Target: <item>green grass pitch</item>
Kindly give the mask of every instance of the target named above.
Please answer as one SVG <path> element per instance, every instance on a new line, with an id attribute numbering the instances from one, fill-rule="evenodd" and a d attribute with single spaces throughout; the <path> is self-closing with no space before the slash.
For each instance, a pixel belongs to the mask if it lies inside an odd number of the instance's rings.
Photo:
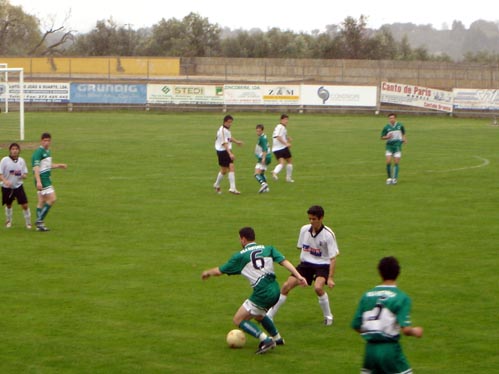
<path id="1" fill-rule="evenodd" d="M 166 114 L 117 112 L 109 113 L 26 113 L 26 136 L 21 154 L 28 162 L 42 132 L 51 131 L 54 162 L 67 162 L 69 169 L 52 171 L 58 200 L 46 219 L 49 233 L 28 232 L 22 225 L 22 213 L 16 204 L 12 229 L 0 228 L 0 373 L 15 373 L 273 373 L 358 373 L 365 344 L 349 325 L 361 293 L 380 282 L 375 268 L 381 256 L 396 255 L 403 266 L 399 284 L 413 299 L 412 322 L 425 328 L 423 339 L 401 338 L 405 353 L 417 374 L 494 372 L 499 366 L 497 308 L 498 304 L 499 182 L 499 128 L 490 125 L 490 120 L 398 116 L 407 128 L 408 144 L 404 146 L 398 186 L 385 186 L 384 144 L 378 139 L 386 117 L 374 116 L 291 114 L 288 130 L 293 140 L 294 184 L 270 181 L 270 193 L 260 195 L 253 174 L 256 123 L 264 123 L 269 137 L 280 116 L 276 113 L 234 113 L 233 135 L 246 144 L 235 148 L 238 197 L 228 193 L 228 180 L 224 180 L 222 195 L 215 195 L 212 186 L 218 169 L 214 148 L 215 133 L 222 120 L 222 113 L 186 113 Z M 258 242 L 274 245 L 297 265 L 299 252 L 295 249 L 299 227 L 307 222 L 306 208 L 315 203 L 325 206 L 325 223 L 335 229 L 341 254 L 338 258 L 335 289 L 329 292 L 335 320 L 334 327 L 325 328 L 313 289 L 294 289 L 275 321 L 287 344 L 259 357 L 253 354 L 258 342 L 248 336 L 245 348 L 235 351 L 226 347 L 225 334 L 233 328 L 231 317 L 251 291 L 244 277 L 222 277 L 201 281 L 201 270 L 222 264 L 239 246 L 237 229 L 248 224 L 255 228 Z M 36 202 L 31 177 L 25 183 L 33 215 Z M 11 140 L 0 133 L 2 156 Z M 284 268 L 276 268 L 280 284 L 288 277 Z"/>

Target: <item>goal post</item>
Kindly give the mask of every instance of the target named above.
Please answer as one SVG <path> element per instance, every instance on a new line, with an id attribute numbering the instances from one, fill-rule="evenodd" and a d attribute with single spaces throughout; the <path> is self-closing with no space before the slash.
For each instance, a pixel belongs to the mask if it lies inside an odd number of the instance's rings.
<path id="1" fill-rule="evenodd" d="M 24 108 L 24 103 L 25 99 L 24 92 L 24 72 L 23 68 L 8 68 L 6 64 L 0 64 L 0 103 L 3 103 L 2 119 L 0 126 L 7 130 L 12 126 L 13 126 L 19 130 L 19 140 L 25 140 Z M 7 131 L 6 136 L 14 136 L 12 133 L 12 135 Z M 2 126 L 4 123 L 6 126 Z"/>

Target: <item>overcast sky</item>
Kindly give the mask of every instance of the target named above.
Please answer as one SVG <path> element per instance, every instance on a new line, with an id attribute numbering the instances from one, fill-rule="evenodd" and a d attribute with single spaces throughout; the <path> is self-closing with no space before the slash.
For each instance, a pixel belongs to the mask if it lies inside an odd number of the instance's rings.
<path id="1" fill-rule="evenodd" d="M 453 20 L 460 20 L 467 28 L 474 21 L 481 19 L 494 22 L 499 18 L 492 0 L 475 0 L 469 3 L 459 2 L 465 5 L 443 1 L 427 0 L 406 1 L 396 0 L 348 0 L 344 1 L 328 0 L 309 0 L 301 1 L 279 0 L 252 0 L 248 1 L 226 0 L 141 0 L 137 1 L 115 0 L 10 0 L 11 5 L 21 5 L 26 13 L 37 16 L 42 22 L 42 27 L 55 19 L 55 26 L 60 26 L 66 17 L 70 15 L 69 21 L 64 25 L 77 32 L 86 33 L 94 27 L 97 21 L 111 18 L 119 25 L 128 25 L 133 29 L 152 26 L 162 19 L 176 18 L 180 20 L 191 12 L 197 13 L 214 24 L 232 29 L 244 29 L 259 28 L 264 31 L 274 27 L 286 30 L 309 32 L 313 30 L 325 31 L 325 25 L 340 24 L 348 15 L 357 19 L 362 15 L 368 16 L 368 28 L 378 28 L 384 24 L 398 22 L 411 22 L 417 24 L 431 24 L 437 29 L 441 29 L 444 23 L 451 27 Z"/>

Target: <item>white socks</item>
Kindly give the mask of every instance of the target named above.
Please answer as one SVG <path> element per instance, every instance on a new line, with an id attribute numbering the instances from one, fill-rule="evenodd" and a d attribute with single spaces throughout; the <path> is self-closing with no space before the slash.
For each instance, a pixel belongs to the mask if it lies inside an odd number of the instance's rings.
<path id="1" fill-rule="evenodd" d="M 286 302 L 287 296 L 282 294 L 281 293 L 279 299 L 277 302 L 267 313 L 267 316 L 273 320 L 275 315 L 280 307 L 280 306 Z"/>
<path id="2" fill-rule="evenodd" d="M 327 317 L 331 318 L 333 316 L 332 315 L 329 302 L 328 294 L 327 293 L 323 293 L 325 294 L 319 297 L 318 296 L 318 301 L 321 308 L 323 312 L 323 314 L 325 318 Z"/>

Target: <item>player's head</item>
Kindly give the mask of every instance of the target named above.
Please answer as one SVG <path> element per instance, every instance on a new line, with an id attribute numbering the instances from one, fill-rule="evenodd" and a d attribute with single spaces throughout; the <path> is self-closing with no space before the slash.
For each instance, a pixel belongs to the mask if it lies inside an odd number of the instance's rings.
<path id="1" fill-rule="evenodd" d="M 282 114 L 280 118 L 280 123 L 283 124 L 287 124 L 289 117 L 287 114 Z"/>
<path id="2" fill-rule="evenodd" d="M 307 210 L 307 214 L 312 215 L 318 218 L 323 218 L 324 216 L 324 210 L 321 206 L 315 205 L 313 206 L 312 206 Z"/>
<path id="3" fill-rule="evenodd" d="M 231 125 L 233 121 L 233 117 L 230 115 L 226 115 L 223 120 L 223 124 L 225 125 L 229 125 L 230 128 L 230 124 Z"/>
<path id="4" fill-rule="evenodd" d="M 256 127 L 256 131 L 257 135 L 261 135 L 264 131 L 264 125 L 262 124 L 257 124 Z"/>
<path id="5" fill-rule="evenodd" d="M 254 229 L 250 227 L 244 227 L 239 230 L 239 235 L 241 240 L 245 238 L 247 242 L 251 242 L 255 240 L 256 237 Z"/>
<path id="6" fill-rule="evenodd" d="M 387 117 L 388 117 L 390 123 L 392 124 L 396 122 L 397 116 L 395 113 L 389 113 Z"/>
<path id="7" fill-rule="evenodd" d="M 317 232 L 322 228 L 323 224 L 324 211 L 322 207 L 317 205 L 311 207 L 307 210 L 309 221 L 314 231 Z"/>
<path id="8" fill-rule="evenodd" d="M 390 257 L 385 257 L 381 259 L 378 265 L 378 270 L 383 280 L 396 280 L 400 272 L 400 266 L 397 259 L 392 256 L 388 256 Z"/>
<path id="9" fill-rule="evenodd" d="M 19 154 L 21 149 L 19 144 L 14 142 L 15 143 L 11 143 L 9 147 L 9 154 L 11 158 L 17 158 Z"/>
<path id="10" fill-rule="evenodd" d="M 51 137 L 50 133 L 45 132 L 47 133 L 42 133 L 41 138 L 41 145 L 46 149 L 48 149 L 50 145 L 51 141 Z"/>

